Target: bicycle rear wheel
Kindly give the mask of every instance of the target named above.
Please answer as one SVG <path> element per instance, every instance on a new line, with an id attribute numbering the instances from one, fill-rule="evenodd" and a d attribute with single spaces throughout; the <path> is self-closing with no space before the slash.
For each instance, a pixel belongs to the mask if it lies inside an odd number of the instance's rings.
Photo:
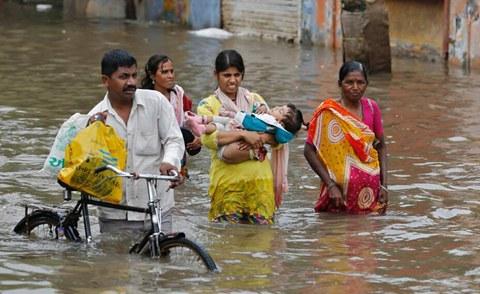
<path id="1" fill-rule="evenodd" d="M 70 240 L 76 240 L 79 238 L 79 234 L 76 228 L 70 226 L 64 227 L 61 226 L 61 217 L 55 212 L 47 210 L 35 210 L 18 222 L 13 231 L 19 234 L 25 234 L 34 239 L 40 240 L 43 239 L 49 239 L 56 240 L 62 238 L 66 238 Z"/>
<path id="2" fill-rule="evenodd" d="M 161 256 L 167 260 L 169 264 L 183 267 L 187 267 L 195 270 L 205 268 L 210 271 L 217 271 L 217 267 L 213 259 L 204 248 L 189 239 L 181 237 L 181 238 L 166 239 L 160 242 L 160 246 Z"/>

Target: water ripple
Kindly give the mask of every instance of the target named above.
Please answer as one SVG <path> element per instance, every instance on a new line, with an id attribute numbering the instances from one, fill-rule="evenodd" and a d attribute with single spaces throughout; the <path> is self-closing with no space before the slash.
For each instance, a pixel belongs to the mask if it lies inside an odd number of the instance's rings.
<path id="1" fill-rule="evenodd" d="M 459 209 L 455 208 L 451 209 L 443 208 L 439 208 L 432 212 L 432 216 L 439 219 L 450 219 L 460 215 L 467 215 L 471 214 L 471 211 L 466 209 Z"/>

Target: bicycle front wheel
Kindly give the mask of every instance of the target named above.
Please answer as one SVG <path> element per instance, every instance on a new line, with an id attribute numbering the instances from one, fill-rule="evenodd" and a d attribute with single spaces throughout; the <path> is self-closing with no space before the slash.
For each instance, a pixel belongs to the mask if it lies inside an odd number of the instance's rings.
<path id="1" fill-rule="evenodd" d="M 161 256 L 166 258 L 169 264 L 177 266 L 186 267 L 196 270 L 202 269 L 206 269 L 210 271 L 217 271 L 217 267 L 212 257 L 208 253 L 208 252 L 199 245 L 189 239 L 183 238 L 174 238 L 172 239 L 166 239 L 160 242 L 160 246 Z"/>

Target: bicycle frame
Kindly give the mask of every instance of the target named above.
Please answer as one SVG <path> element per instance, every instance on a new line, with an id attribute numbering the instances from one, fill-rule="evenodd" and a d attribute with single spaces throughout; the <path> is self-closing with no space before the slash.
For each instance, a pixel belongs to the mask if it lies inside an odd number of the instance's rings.
<path id="1" fill-rule="evenodd" d="M 160 204 L 160 199 L 157 199 L 157 194 L 156 185 L 158 180 L 173 180 L 177 179 L 177 174 L 169 176 L 165 175 L 143 174 L 137 174 L 124 172 L 111 165 L 107 165 L 97 169 L 95 172 L 98 173 L 108 169 L 116 173 L 117 176 L 136 179 L 144 179 L 147 185 L 148 203 L 146 208 L 139 207 L 120 204 L 115 204 L 92 199 L 90 195 L 83 193 L 72 211 L 66 215 L 74 219 L 71 221 L 77 223 L 81 213 L 83 217 L 86 242 L 92 241 L 92 236 L 88 209 L 88 205 L 94 205 L 99 207 L 103 207 L 117 209 L 127 211 L 145 213 L 150 215 L 151 226 L 152 230 L 151 236 L 155 238 L 157 242 L 160 235 L 163 234 L 161 226 L 162 213 Z M 64 193 L 64 200 L 71 200 L 71 191 L 67 188 Z M 63 220 L 62 223 L 70 220 Z"/>
<path id="2" fill-rule="evenodd" d="M 150 208 L 144 208 L 119 204 L 115 204 L 96 200 L 91 198 L 88 194 L 81 193 L 81 198 L 77 202 L 74 208 L 68 215 L 79 215 L 80 211 L 83 217 L 84 226 L 86 241 L 89 242 L 92 240 L 92 236 L 89 215 L 88 209 L 88 205 L 92 205 L 96 206 L 117 209 L 127 211 L 137 212 L 150 214 Z"/>

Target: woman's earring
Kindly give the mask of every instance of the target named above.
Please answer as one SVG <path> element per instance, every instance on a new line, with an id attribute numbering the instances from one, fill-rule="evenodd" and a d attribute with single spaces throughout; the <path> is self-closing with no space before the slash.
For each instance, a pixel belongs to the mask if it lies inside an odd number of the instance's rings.
<path id="1" fill-rule="evenodd" d="M 152 80 L 152 84 L 154 85 L 155 84 L 155 80 Z"/>

